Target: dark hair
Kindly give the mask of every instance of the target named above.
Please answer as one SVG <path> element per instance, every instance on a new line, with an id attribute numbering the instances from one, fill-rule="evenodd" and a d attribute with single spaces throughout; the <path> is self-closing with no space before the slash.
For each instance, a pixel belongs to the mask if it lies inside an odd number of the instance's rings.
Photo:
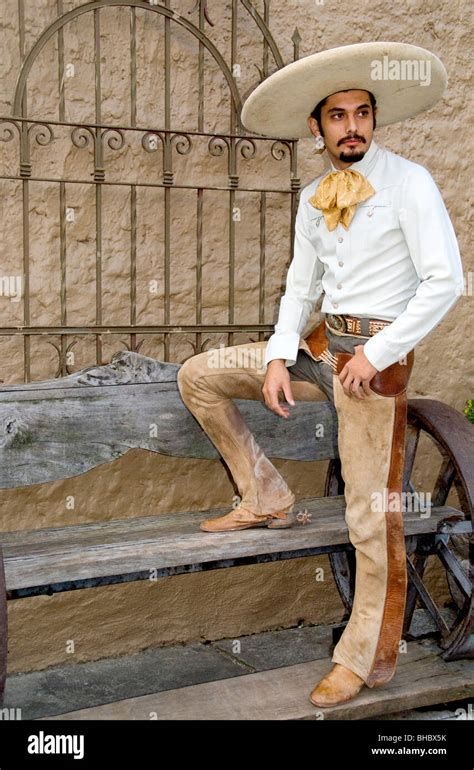
<path id="1" fill-rule="evenodd" d="M 321 125 L 321 111 L 322 107 L 327 101 L 328 97 L 326 97 L 318 103 L 314 108 L 310 114 L 310 116 L 314 118 L 317 121 L 321 136 L 324 136 Z M 376 119 L 375 112 L 376 100 L 373 94 L 369 90 L 368 92 L 373 113 L 373 128 L 376 129 Z M 344 92 L 355 89 L 343 89 Z"/>

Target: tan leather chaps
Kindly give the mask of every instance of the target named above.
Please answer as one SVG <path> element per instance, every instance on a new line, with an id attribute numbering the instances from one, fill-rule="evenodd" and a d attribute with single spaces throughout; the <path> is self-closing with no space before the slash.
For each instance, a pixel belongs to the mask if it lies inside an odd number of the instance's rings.
<path id="1" fill-rule="evenodd" d="M 401 507 L 406 425 L 406 388 L 413 362 L 413 350 L 405 363 L 396 363 L 376 375 L 371 382 L 371 395 L 363 400 L 345 394 L 338 374 L 353 354 L 355 345 L 364 344 L 364 337 L 335 337 L 321 325 L 305 339 L 300 338 L 298 361 L 289 369 L 294 400 L 333 400 L 339 420 L 338 444 L 345 487 L 346 517 L 350 540 L 356 552 L 356 578 L 354 602 L 350 619 L 334 650 L 332 660 L 345 666 L 363 678 L 368 687 L 378 686 L 390 680 L 394 674 L 402 631 L 407 583 L 403 517 Z M 258 515 L 280 511 L 295 502 L 295 497 L 283 478 L 258 445 L 234 402 L 234 398 L 263 400 L 262 389 L 266 372 L 264 361 L 266 341 L 226 347 L 197 354 L 186 361 L 178 371 L 178 385 L 183 401 L 201 425 L 227 464 L 239 492 L 242 507 Z"/>

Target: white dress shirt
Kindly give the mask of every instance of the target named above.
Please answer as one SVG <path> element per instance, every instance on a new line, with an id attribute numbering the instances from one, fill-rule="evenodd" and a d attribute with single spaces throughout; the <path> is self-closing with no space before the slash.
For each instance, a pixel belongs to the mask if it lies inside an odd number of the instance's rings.
<path id="1" fill-rule="evenodd" d="M 284 359 L 287 367 L 295 363 L 302 333 L 320 296 L 324 293 L 322 312 L 388 320 L 393 322 L 365 342 L 364 351 L 370 363 L 379 371 L 404 358 L 441 320 L 463 292 L 464 286 L 461 260 L 454 230 L 439 190 L 427 169 L 385 149 L 372 141 L 364 158 L 348 167 L 366 177 L 375 190 L 375 195 L 359 205 L 347 231 L 339 222 L 335 230 L 328 231 L 322 212 L 308 202 L 326 173 L 318 177 L 301 190 L 295 225 L 294 256 L 287 273 L 286 290 L 281 299 L 278 320 L 265 352 L 265 364 L 276 358 Z"/>

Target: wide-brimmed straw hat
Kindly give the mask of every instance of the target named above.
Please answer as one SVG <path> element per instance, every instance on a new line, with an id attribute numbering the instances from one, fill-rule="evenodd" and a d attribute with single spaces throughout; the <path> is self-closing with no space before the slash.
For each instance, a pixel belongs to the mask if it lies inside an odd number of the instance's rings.
<path id="1" fill-rule="evenodd" d="M 337 47 L 309 55 L 287 65 L 267 77 L 248 97 L 243 106 L 241 121 L 247 130 L 258 134 L 291 139 L 308 137 L 312 135 L 307 123 L 307 118 L 318 103 L 329 95 L 348 89 L 358 89 L 373 92 L 377 102 L 377 127 L 402 121 L 430 108 L 441 98 L 447 84 L 447 73 L 443 64 L 437 56 L 426 49 L 406 43 L 392 42 L 368 42 Z"/>

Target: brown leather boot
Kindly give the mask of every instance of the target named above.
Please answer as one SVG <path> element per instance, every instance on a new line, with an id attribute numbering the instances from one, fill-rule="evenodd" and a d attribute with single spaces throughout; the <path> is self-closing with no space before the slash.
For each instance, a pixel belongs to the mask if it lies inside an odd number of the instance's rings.
<path id="1" fill-rule="evenodd" d="M 257 515 L 239 506 L 226 514 L 222 516 L 204 520 L 200 525 L 200 529 L 207 532 L 219 532 L 232 531 L 255 527 L 269 526 L 271 522 L 277 520 L 281 522 L 281 526 L 292 526 L 289 520 L 288 514 L 293 506 L 290 506 L 282 511 L 263 515 Z"/>
<path id="2" fill-rule="evenodd" d="M 309 697 L 312 704 L 321 707 L 327 707 L 334 706 L 349 700 L 356 696 L 364 685 L 364 680 L 352 671 L 344 666 L 336 663 L 331 670 L 314 688 Z"/>

